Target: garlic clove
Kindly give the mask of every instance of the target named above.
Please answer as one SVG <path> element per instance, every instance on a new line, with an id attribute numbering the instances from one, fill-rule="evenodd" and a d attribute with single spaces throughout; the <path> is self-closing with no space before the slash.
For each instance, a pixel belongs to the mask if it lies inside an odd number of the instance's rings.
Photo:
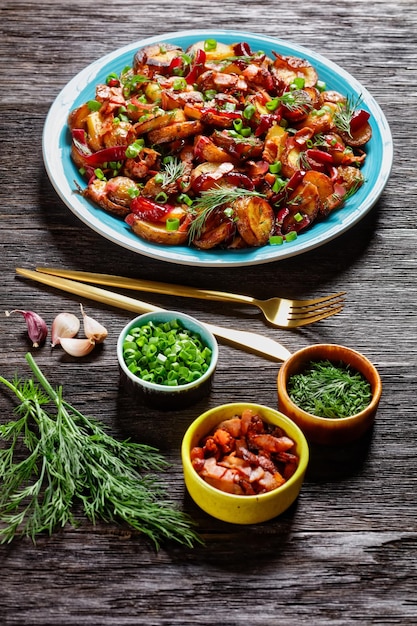
<path id="1" fill-rule="evenodd" d="M 74 314 L 70 313 L 62 312 L 57 315 L 54 320 L 51 328 L 52 344 L 51 342 L 52 347 L 59 344 L 62 338 L 70 338 L 75 337 L 79 330 L 80 326 L 80 321 Z"/>
<path id="2" fill-rule="evenodd" d="M 16 309 L 11 311 L 5 311 L 5 314 L 7 317 L 14 313 L 18 313 L 22 315 L 25 319 L 26 324 L 29 337 L 33 344 L 33 347 L 39 347 L 46 339 L 48 332 L 47 326 L 45 322 L 42 317 L 37 314 L 36 312 Z"/>
<path id="3" fill-rule="evenodd" d="M 106 328 L 94 319 L 86 314 L 83 308 L 82 304 L 80 304 L 81 311 L 83 318 L 84 331 L 87 338 L 91 339 L 96 343 L 101 343 L 107 338 L 108 332 Z"/>
<path id="4" fill-rule="evenodd" d="M 91 339 L 64 337 L 60 337 L 60 344 L 64 351 L 70 355 L 76 357 L 82 357 L 88 355 L 92 351 L 95 346 L 95 341 Z"/>

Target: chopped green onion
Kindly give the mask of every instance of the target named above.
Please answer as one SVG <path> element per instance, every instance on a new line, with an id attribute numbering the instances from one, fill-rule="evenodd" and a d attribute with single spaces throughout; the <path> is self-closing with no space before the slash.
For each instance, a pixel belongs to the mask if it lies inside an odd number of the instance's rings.
<path id="1" fill-rule="evenodd" d="M 295 231 L 291 231 L 285 235 L 285 239 L 288 243 L 289 242 L 293 241 L 297 239 L 297 234 Z"/>
<path id="2" fill-rule="evenodd" d="M 162 191 L 158 193 L 155 198 L 155 201 L 160 203 L 164 203 L 168 200 L 168 196 L 167 195 L 165 192 Z"/>
<path id="3" fill-rule="evenodd" d="M 87 103 L 88 108 L 92 111 L 99 111 L 102 105 L 101 103 L 95 100 L 89 100 Z"/>
<path id="4" fill-rule="evenodd" d="M 137 139 L 128 146 L 126 150 L 126 157 L 129 158 L 136 158 L 144 146 L 144 139 Z"/>
<path id="5" fill-rule="evenodd" d="M 127 191 L 128 194 L 130 198 L 135 198 L 139 196 L 140 194 L 140 190 L 136 187 L 130 187 Z"/>
<path id="6" fill-rule="evenodd" d="M 301 213 L 297 212 L 294 216 L 294 220 L 297 222 L 301 222 L 303 219 L 303 217 Z"/>
<path id="7" fill-rule="evenodd" d="M 284 243 L 284 239 L 283 237 L 278 235 L 274 235 L 269 238 L 269 244 L 272 245 L 281 245 Z"/>
<path id="8" fill-rule="evenodd" d="M 178 202 L 186 204 L 188 206 L 192 206 L 193 202 L 193 200 L 189 195 L 185 193 L 181 193 L 177 198 Z"/>
<path id="9" fill-rule="evenodd" d="M 279 98 L 275 98 L 271 100 L 266 102 L 265 107 L 266 107 L 268 111 L 275 111 L 278 107 L 280 103 L 280 102 Z"/>
<path id="10" fill-rule="evenodd" d="M 206 39 L 204 43 L 204 50 L 207 51 L 211 51 L 216 49 L 217 47 L 217 41 L 214 39 Z"/>
<path id="11" fill-rule="evenodd" d="M 269 165 L 269 172 L 274 174 L 278 174 L 281 171 L 282 165 L 280 161 L 279 161 Z"/>
<path id="12" fill-rule="evenodd" d="M 101 168 L 96 168 L 94 171 L 95 176 L 100 180 L 106 180 L 105 174 L 104 173 Z"/>
<path id="13" fill-rule="evenodd" d="M 200 378 L 209 368 L 212 356 L 212 350 L 204 344 L 200 335 L 196 332 L 185 328 L 176 318 L 168 322 L 150 322 L 132 329 L 124 340 L 122 349 L 125 362 L 130 371 L 143 380 L 167 386 L 176 386 L 190 383 Z"/>
<path id="14" fill-rule="evenodd" d="M 180 77 L 181 78 L 178 78 L 174 81 L 172 86 L 175 91 L 179 91 L 185 89 L 187 85 L 187 83 L 185 79 Z"/>
<path id="15" fill-rule="evenodd" d="M 305 85 L 305 79 L 302 77 L 296 77 L 291 85 L 291 88 L 294 89 L 303 89 Z"/>
<path id="16" fill-rule="evenodd" d="M 276 193 L 280 191 L 285 185 L 286 183 L 284 180 L 277 176 L 275 181 L 272 187 L 273 192 Z"/>
<path id="17" fill-rule="evenodd" d="M 316 84 L 316 88 L 317 88 L 319 92 L 323 92 L 327 89 L 326 84 L 324 81 L 320 80 L 318 80 Z"/>
<path id="18" fill-rule="evenodd" d="M 243 126 L 243 122 L 241 118 L 233 120 L 233 126 L 235 130 L 236 130 L 239 134 Z"/>
<path id="19" fill-rule="evenodd" d="M 204 92 L 204 98 L 207 100 L 212 100 L 217 94 L 216 90 L 211 89 L 213 90 L 208 90 Z"/>
<path id="20" fill-rule="evenodd" d="M 178 230 L 180 224 L 180 220 L 177 218 L 173 217 L 169 217 L 166 222 L 166 230 L 170 231 L 174 231 Z"/>
<path id="21" fill-rule="evenodd" d="M 255 114 L 256 110 L 255 106 L 252 104 L 248 104 L 243 111 L 243 117 L 248 120 L 250 120 L 253 116 Z"/>

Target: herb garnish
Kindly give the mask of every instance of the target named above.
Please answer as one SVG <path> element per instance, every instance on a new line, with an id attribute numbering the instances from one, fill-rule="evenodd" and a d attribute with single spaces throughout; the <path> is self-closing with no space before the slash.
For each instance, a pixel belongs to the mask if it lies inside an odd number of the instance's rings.
<path id="1" fill-rule="evenodd" d="M 290 376 L 287 387 L 288 394 L 294 403 L 308 413 L 325 418 L 343 418 L 351 416 L 361 411 L 368 406 L 372 398 L 371 387 L 369 383 L 360 372 L 352 370 L 350 366 L 341 362 L 336 365 L 328 360 L 309 363 L 308 367 L 300 373 Z"/>
<path id="2" fill-rule="evenodd" d="M 184 174 L 185 168 L 184 164 L 177 158 L 169 156 L 164 159 L 163 160 L 161 169 L 157 176 L 161 177 L 159 181 L 162 187 L 166 187 L 174 182 Z"/>
<path id="3" fill-rule="evenodd" d="M 134 529 L 147 535 L 158 550 L 161 540 L 173 540 L 188 546 L 201 541 L 194 530 L 192 520 L 168 501 L 164 488 L 155 475 L 147 473 L 166 469 L 167 463 L 154 447 L 126 441 L 119 442 L 106 432 L 99 422 L 84 415 L 63 399 L 61 386 L 54 390 L 29 352 L 25 357 L 36 379 L 9 381 L 0 376 L 0 382 L 13 392 L 20 402 L 15 411 L 19 418 L 0 426 L 0 440 L 10 445 L 2 444 L 0 451 L 0 474 L 2 481 L 0 492 L 0 543 L 11 542 L 16 536 L 29 536 L 34 541 L 37 534 L 44 531 L 51 533 L 57 527 L 75 523 L 72 508 L 77 502 L 81 504 L 87 517 L 94 523 L 99 518 L 107 522 L 125 522 Z"/>
<path id="4" fill-rule="evenodd" d="M 351 136 L 351 129 L 350 125 L 353 117 L 356 111 L 359 107 L 362 101 L 362 97 L 360 94 L 355 101 L 351 98 L 348 97 L 344 103 L 338 103 L 338 108 L 334 115 L 334 123 L 336 127 L 339 131 L 344 132 Z"/>
<path id="5" fill-rule="evenodd" d="M 199 237 L 207 220 L 214 211 L 222 207 L 230 209 L 234 202 L 245 196 L 249 196 L 266 197 L 258 192 L 249 190 L 242 188 L 217 185 L 206 191 L 201 192 L 200 196 L 194 201 L 191 211 L 195 216 L 190 226 L 189 237 L 190 242 Z"/>

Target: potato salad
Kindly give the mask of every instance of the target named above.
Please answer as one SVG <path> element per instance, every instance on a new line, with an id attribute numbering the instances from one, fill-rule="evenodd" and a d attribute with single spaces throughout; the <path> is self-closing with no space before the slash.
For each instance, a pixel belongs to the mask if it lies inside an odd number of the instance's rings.
<path id="1" fill-rule="evenodd" d="M 138 237 L 161 246 L 189 246 L 199 249 L 236 249 L 284 244 L 295 239 L 318 220 L 323 220 L 354 194 L 365 181 L 361 169 L 366 158 L 366 145 L 372 135 L 370 115 L 361 105 L 361 98 L 354 100 L 325 86 L 308 59 L 252 50 L 246 42 L 227 44 L 210 38 L 195 43 L 185 50 L 172 43 L 151 44 L 137 50 L 129 67 L 107 76 L 105 83 L 95 85 L 95 98 L 71 111 L 68 120 L 72 138 L 71 157 L 85 180 L 85 186 L 77 191 L 101 209 L 123 219 Z"/>

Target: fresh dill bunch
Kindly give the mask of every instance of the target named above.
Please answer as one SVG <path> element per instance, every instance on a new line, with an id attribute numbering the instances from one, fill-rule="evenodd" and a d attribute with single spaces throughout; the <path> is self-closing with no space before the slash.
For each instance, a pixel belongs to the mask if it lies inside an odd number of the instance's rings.
<path id="1" fill-rule="evenodd" d="M 351 132 L 350 127 L 351 121 L 357 109 L 359 108 L 362 101 L 362 95 L 360 95 L 354 100 L 353 98 L 347 97 L 345 101 L 338 103 L 338 108 L 334 116 L 334 123 L 336 127 L 339 131 L 344 132 L 351 136 Z"/>
<path id="2" fill-rule="evenodd" d="M 164 487 L 154 472 L 165 470 L 169 465 L 154 447 L 127 441 L 118 441 L 105 432 L 104 426 L 94 419 L 84 415 L 63 399 L 61 386 L 54 390 L 29 352 L 26 357 L 37 382 L 32 379 L 21 381 L 16 378 L 11 382 L 0 376 L 0 382 L 15 394 L 20 403 L 15 409 L 18 419 L 0 426 L 0 441 L 4 442 L 0 450 L 0 543 L 10 542 L 17 536 L 28 536 L 34 541 L 37 534 L 46 531 L 51 534 L 57 527 L 75 523 L 72 509 L 76 502 L 80 502 L 87 517 L 94 523 L 99 518 L 107 522 L 124 523 L 147 536 L 158 550 L 162 541 L 171 540 L 190 547 L 202 541 L 193 529 L 195 525 L 189 516 L 178 510 L 168 498 Z"/>
<path id="3" fill-rule="evenodd" d="M 206 222 L 213 212 L 221 208 L 228 209 L 233 209 L 233 203 L 242 197 L 251 196 L 266 197 L 258 192 L 236 187 L 216 185 L 207 191 L 202 191 L 199 197 L 194 200 L 191 211 L 195 217 L 191 223 L 189 231 L 189 242 L 199 238 Z"/>

